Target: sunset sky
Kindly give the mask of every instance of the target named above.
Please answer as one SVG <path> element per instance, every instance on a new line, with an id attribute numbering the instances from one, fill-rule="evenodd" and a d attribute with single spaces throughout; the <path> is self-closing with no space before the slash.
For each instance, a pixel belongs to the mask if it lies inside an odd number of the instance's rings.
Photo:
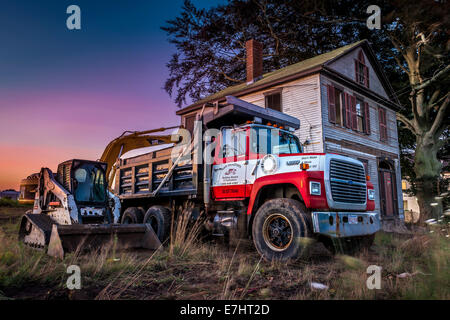
<path id="1" fill-rule="evenodd" d="M 166 34 L 160 28 L 166 20 L 174 18 L 180 11 L 183 1 L 119 0 L 110 1 L 50 0 L 39 1 L 29 0 L 8 0 L 2 2 L 0 13 L 0 190 L 11 188 L 18 189 L 21 179 L 45 166 L 55 170 L 58 163 L 71 158 L 98 159 L 109 141 L 118 136 L 125 130 L 141 130 L 180 124 L 175 113 L 177 107 L 162 88 L 168 75 L 166 65 L 175 48 L 167 42 Z M 68 30 L 66 26 L 66 9 L 71 3 L 81 7 L 81 30 Z M 206 7 L 225 1 L 193 0 L 197 7 Z"/>

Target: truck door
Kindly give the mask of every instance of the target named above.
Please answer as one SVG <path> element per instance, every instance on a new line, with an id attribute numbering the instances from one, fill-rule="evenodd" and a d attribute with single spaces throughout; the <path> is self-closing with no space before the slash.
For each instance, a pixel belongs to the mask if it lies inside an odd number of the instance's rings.
<path id="1" fill-rule="evenodd" d="M 246 197 L 246 182 L 247 160 L 247 129 L 240 129 L 222 128 L 219 145 L 216 149 L 216 157 L 212 172 L 212 193 L 214 198 L 220 200 L 242 199 Z"/>

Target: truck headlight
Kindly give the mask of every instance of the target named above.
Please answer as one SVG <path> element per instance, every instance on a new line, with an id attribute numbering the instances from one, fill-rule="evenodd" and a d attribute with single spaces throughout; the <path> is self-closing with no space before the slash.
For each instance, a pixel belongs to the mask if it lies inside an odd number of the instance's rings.
<path id="1" fill-rule="evenodd" d="M 368 200 L 375 200 L 375 190 L 373 189 L 368 189 Z"/>
<path id="2" fill-rule="evenodd" d="M 319 182 L 310 181 L 310 194 L 313 195 L 321 195 L 321 183 Z"/>
<path id="3" fill-rule="evenodd" d="M 277 160 L 273 155 L 269 154 L 265 156 L 264 157 L 261 162 L 261 167 L 263 171 L 265 174 L 269 174 L 273 173 L 277 170 L 278 164 L 277 165 Z"/>

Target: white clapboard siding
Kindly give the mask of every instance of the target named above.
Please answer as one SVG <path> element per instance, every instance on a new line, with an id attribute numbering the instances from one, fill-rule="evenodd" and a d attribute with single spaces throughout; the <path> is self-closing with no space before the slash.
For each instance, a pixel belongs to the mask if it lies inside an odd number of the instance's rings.
<path id="1" fill-rule="evenodd" d="M 327 66 L 333 69 L 351 79 L 355 79 L 356 77 L 355 73 L 354 60 L 357 59 L 358 55 L 360 49 L 356 49 L 341 57 Z M 388 99 L 388 96 L 372 66 L 366 54 L 364 52 L 365 64 L 369 70 L 369 87 L 372 91 L 376 92 L 382 96 Z"/>

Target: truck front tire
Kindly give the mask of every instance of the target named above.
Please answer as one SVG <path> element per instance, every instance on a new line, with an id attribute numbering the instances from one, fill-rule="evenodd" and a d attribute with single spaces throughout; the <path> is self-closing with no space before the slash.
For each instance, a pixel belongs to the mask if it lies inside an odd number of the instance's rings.
<path id="1" fill-rule="evenodd" d="M 279 199 L 273 199 L 266 202 L 258 209 L 252 225 L 252 234 L 254 243 L 259 253 L 268 261 L 277 260 L 281 261 L 296 260 L 306 248 L 305 247 L 309 242 L 303 240 L 312 234 L 310 217 L 302 203 L 292 199 L 283 198 Z"/>
<path id="2" fill-rule="evenodd" d="M 171 212 L 167 208 L 160 206 L 151 206 L 147 211 L 144 218 L 144 223 L 147 223 L 151 225 L 155 233 L 158 237 L 162 244 L 167 240 L 170 235 L 171 218 Z"/>
<path id="3" fill-rule="evenodd" d="M 143 216 L 142 211 L 138 208 L 134 207 L 130 207 L 125 210 L 125 211 L 122 217 L 121 222 L 123 224 L 138 224 L 142 223 L 143 220 Z"/>

